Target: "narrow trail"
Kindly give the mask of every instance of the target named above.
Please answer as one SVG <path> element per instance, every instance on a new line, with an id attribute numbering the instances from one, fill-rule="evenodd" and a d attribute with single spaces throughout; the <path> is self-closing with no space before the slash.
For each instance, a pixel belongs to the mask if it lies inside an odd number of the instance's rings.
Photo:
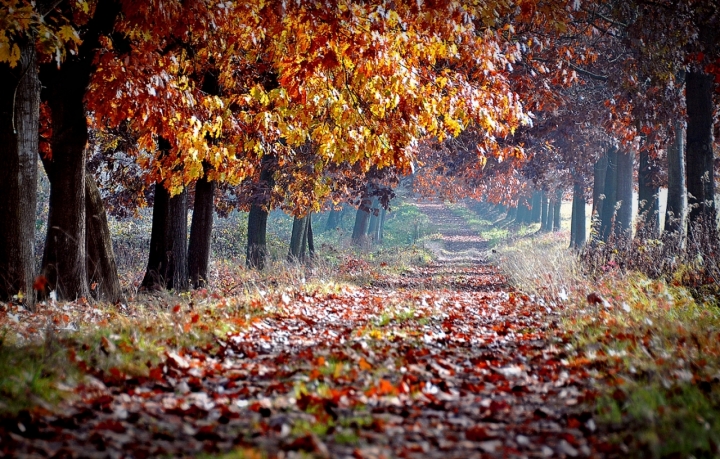
<path id="1" fill-rule="evenodd" d="M 485 243 L 465 228 L 462 220 L 441 204 L 419 204 L 419 208 L 441 227 L 440 236 L 429 244 L 437 259 L 429 265 L 400 275 L 374 280 L 372 287 L 345 288 L 331 292 L 298 290 L 266 294 L 264 312 L 248 320 L 243 328 L 204 348 L 168 350 L 165 360 L 144 377 L 104 374 L 78 390 L 78 400 L 64 407 L 62 414 L 36 413 L 0 426 L 0 451 L 18 457 L 172 457 L 224 452 L 239 448 L 255 448 L 273 457 L 298 457 L 301 452 L 317 457 L 362 458 L 598 457 L 605 446 L 594 437 L 595 425 L 582 403 L 592 398 L 582 366 L 568 362 L 558 330 L 559 317 L 506 286 L 501 275 L 484 260 Z"/>

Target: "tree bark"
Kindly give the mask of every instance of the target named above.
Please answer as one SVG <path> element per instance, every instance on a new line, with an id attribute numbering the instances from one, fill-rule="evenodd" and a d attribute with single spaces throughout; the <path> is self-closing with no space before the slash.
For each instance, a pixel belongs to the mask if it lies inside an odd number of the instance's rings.
<path id="1" fill-rule="evenodd" d="M 675 139 L 668 149 L 667 153 L 668 165 L 668 190 L 666 212 L 665 218 L 664 231 L 682 233 L 684 229 L 687 196 L 686 195 L 685 170 L 685 160 L 684 129 L 681 121 L 676 121 L 674 126 L 675 130 Z"/>
<path id="2" fill-rule="evenodd" d="M 149 289 L 166 288 L 181 291 L 187 290 L 188 286 L 187 255 L 187 192 L 185 189 L 179 194 L 170 198 L 169 193 L 161 183 L 156 183 L 150 249 L 148 265 L 142 286 Z"/>
<path id="3" fill-rule="evenodd" d="M 85 181 L 86 207 L 86 246 L 88 281 L 93 295 L 95 299 L 116 303 L 123 300 L 123 296 L 118 274 L 107 217 L 100 192 L 92 175 L 86 172 Z"/>
<path id="4" fill-rule="evenodd" d="M 717 234 L 716 210 L 714 201 L 715 195 L 713 159 L 713 106 L 714 76 L 696 71 L 689 71 L 686 76 L 687 136 L 686 154 L 687 194 L 689 212 L 688 219 L 688 235 L 693 238 L 693 226 L 697 223 L 704 226 L 704 231 L 708 231 L 712 235 Z"/>
<path id="5" fill-rule="evenodd" d="M 608 168 L 608 157 L 606 153 L 602 153 L 604 154 L 596 161 L 594 166 L 593 185 L 592 208 L 592 212 L 591 217 L 594 219 L 599 219 L 602 214 L 603 202 L 606 200 L 600 198 L 605 192 L 605 178 Z"/>
<path id="6" fill-rule="evenodd" d="M 328 218 L 325 227 L 325 231 L 328 231 L 336 229 L 340 227 L 340 218 L 342 214 L 342 210 L 331 209 L 328 214 Z"/>
<path id="7" fill-rule="evenodd" d="M 377 237 L 378 242 L 382 243 L 384 239 L 384 226 L 386 222 L 387 214 L 387 209 L 383 207 L 381 211 L 381 217 L 379 226 L 378 231 L 378 239 Z"/>
<path id="8" fill-rule="evenodd" d="M 586 233 L 586 212 L 585 208 L 586 204 L 585 200 L 584 189 L 582 182 L 576 181 L 573 187 L 572 221 L 571 238 L 571 247 L 576 248 L 580 248 L 585 245 L 587 236 Z"/>
<path id="9" fill-rule="evenodd" d="M 651 160 L 647 151 L 641 151 L 640 156 L 638 175 L 638 218 L 639 216 L 638 228 L 642 230 L 639 233 L 645 238 L 657 238 L 659 235 L 659 188 L 656 184 L 655 178 L 656 170 Z"/>
<path id="10" fill-rule="evenodd" d="M 288 256 L 288 260 L 292 262 L 303 262 L 305 259 L 305 250 L 307 246 L 307 236 L 308 224 L 307 220 L 309 215 L 302 217 L 294 217 L 289 250 Z"/>
<path id="11" fill-rule="evenodd" d="M 542 208 L 542 193 L 539 191 L 534 191 L 532 197 L 532 208 L 531 212 L 530 223 L 537 223 L 541 222 Z"/>
<path id="12" fill-rule="evenodd" d="M 378 197 L 375 197 L 372 202 L 370 212 L 368 228 L 368 232 L 367 234 L 369 238 L 372 242 L 376 241 L 377 232 L 379 224 L 380 213 L 379 212 L 379 201 Z"/>
<path id="13" fill-rule="evenodd" d="M 20 44 L 21 59 L 14 70 L 5 65 L 0 65 L 0 220 L 0 285 L 0 300 L 7 301 L 20 292 L 24 294 L 24 305 L 34 311 L 35 299 L 33 284 L 35 272 L 35 226 L 37 170 L 40 88 L 36 50 L 34 38 Z"/>
<path id="14" fill-rule="evenodd" d="M 633 183 L 633 167 L 634 151 L 627 151 L 625 152 L 619 152 L 617 156 L 617 173 L 616 198 L 619 205 L 616 218 L 614 235 L 617 239 L 624 238 L 632 238 L 632 220 L 633 216 L 632 211 Z"/>
<path id="15" fill-rule="evenodd" d="M 85 201 L 86 147 L 88 136 L 87 124 L 83 101 L 94 66 L 93 62 L 95 51 L 99 46 L 99 37 L 111 32 L 120 9 L 119 2 L 105 1 L 98 3 L 92 18 L 84 28 L 83 40 L 76 55 L 69 55 L 59 68 L 54 62 L 41 66 L 40 78 L 45 89 L 43 93 L 51 111 L 51 137 L 52 161 L 44 162 L 51 184 L 47 233 L 42 265 L 42 269 L 51 289 L 55 289 L 59 298 L 72 300 L 78 297 L 89 297 L 90 293 L 88 282 L 86 252 L 86 205 Z"/>
<path id="16" fill-rule="evenodd" d="M 556 195 L 554 204 L 553 217 L 553 231 L 560 231 L 561 227 L 561 213 L 562 197 L 564 190 L 561 188 L 557 188 Z"/>
<path id="17" fill-rule="evenodd" d="M 617 148 L 613 146 L 607 150 L 607 170 L 605 176 L 604 194 L 605 198 L 602 201 L 601 208 L 600 239 L 606 243 L 609 239 L 614 225 L 617 200 L 617 190 L 618 152 Z"/>
<path id="18" fill-rule="evenodd" d="M 547 193 L 544 189 L 541 192 L 541 226 L 540 231 L 548 231 L 547 225 L 549 209 L 549 202 Z"/>
<path id="19" fill-rule="evenodd" d="M 357 210 L 353 231 L 351 239 L 353 244 L 360 245 L 365 242 L 367 230 L 369 222 L 370 214 L 368 210 L 370 208 L 371 202 L 370 197 L 363 197 L 360 205 Z"/>
<path id="20" fill-rule="evenodd" d="M 554 199 L 549 200 L 547 214 L 547 219 L 545 225 L 546 231 L 552 231 L 553 229 L 554 219 L 555 207 L 556 209 L 555 203 L 555 199 L 553 198 Z"/>
<path id="21" fill-rule="evenodd" d="M 188 251 L 188 272 L 192 287 L 196 289 L 207 286 L 208 278 L 213 220 L 215 182 L 207 180 L 206 175 L 196 181 L 195 196 Z"/>
<path id="22" fill-rule="evenodd" d="M 315 251 L 314 238 L 312 224 L 312 215 L 310 212 L 307 217 L 307 239 L 308 253 L 311 260 L 315 257 Z"/>
<path id="23" fill-rule="evenodd" d="M 251 206 L 248 217 L 248 240 L 246 248 L 246 266 L 251 269 L 263 270 L 266 264 L 267 248 L 267 228 L 268 208 L 271 196 L 271 191 L 274 185 L 274 172 L 275 158 L 271 155 L 265 155 L 262 160 L 260 178 L 261 195 Z"/>

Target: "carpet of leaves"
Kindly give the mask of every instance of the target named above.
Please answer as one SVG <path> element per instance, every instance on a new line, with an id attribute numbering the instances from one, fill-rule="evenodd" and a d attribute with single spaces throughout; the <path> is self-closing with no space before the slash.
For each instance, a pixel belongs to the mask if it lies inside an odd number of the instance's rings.
<path id="1" fill-rule="evenodd" d="M 614 453 L 597 433 L 590 408 L 595 397 L 584 368 L 565 353 L 569 338 L 561 330 L 560 315 L 509 289 L 495 269 L 482 263 L 462 261 L 463 244 L 480 244 L 450 225 L 443 250 L 460 253 L 458 261 L 448 259 L 398 275 L 375 280 L 371 286 L 344 287 L 335 291 L 288 289 L 265 293 L 265 314 L 227 319 L 244 324 L 239 330 L 200 346 L 171 349 L 143 376 L 130 376 L 118 371 L 92 372 L 94 378 L 76 388 L 77 398 L 55 413 L 38 408 L 0 424 L 0 454 L 16 457 L 191 457 L 243 449 L 262 452 L 269 457 L 410 458 L 533 457 L 599 457 Z M 453 219 L 443 208 L 435 208 L 433 218 Z"/>

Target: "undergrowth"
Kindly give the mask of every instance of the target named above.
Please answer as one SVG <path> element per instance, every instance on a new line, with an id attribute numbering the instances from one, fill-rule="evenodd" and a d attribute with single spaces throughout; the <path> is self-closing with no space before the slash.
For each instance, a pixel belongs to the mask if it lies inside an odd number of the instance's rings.
<path id="1" fill-rule="evenodd" d="M 581 257 L 567 248 L 566 235 L 544 234 L 535 238 L 515 241 L 498 249 L 496 260 L 514 286 L 535 296 L 537 300 L 563 311 L 565 330 L 575 349 L 569 364 L 587 368 L 596 382 L 599 393 L 594 409 L 603 433 L 617 443 L 628 455 L 636 457 L 718 457 L 720 441 L 720 312 L 716 297 L 710 295 L 700 296 L 689 286 L 682 285 L 680 275 L 687 275 L 692 266 L 678 264 L 678 275 L 653 279 L 638 270 L 629 269 L 630 263 L 608 248 L 597 256 L 611 258 L 588 263 L 588 250 Z"/>

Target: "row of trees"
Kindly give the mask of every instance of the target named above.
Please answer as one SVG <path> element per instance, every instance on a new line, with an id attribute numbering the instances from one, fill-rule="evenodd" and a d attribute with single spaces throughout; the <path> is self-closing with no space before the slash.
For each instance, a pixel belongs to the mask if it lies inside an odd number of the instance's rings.
<path id="1" fill-rule="evenodd" d="M 613 226 L 627 228 L 628 178 L 632 178 L 633 152 L 638 152 L 641 199 L 653 210 L 655 191 L 663 177 L 660 162 L 666 157 L 671 190 L 688 191 L 691 221 L 715 222 L 713 154 L 714 76 L 720 72 L 717 49 L 718 9 L 715 1 L 647 2 L 534 0 L 481 2 L 347 1 L 325 4 L 277 1 L 233 2 L 211 0 L 171 1 L 80 0 L 69 2 L 2 0 L 0 46 L 0 156 L 5 167 L 0 178 L 0 216 L 8 223 L 0 231 L 0 298 L 24 292 L 32 304 L 34 271 L 33 222 L 38 151 L 51 182 L 50 211 L 41 272 L 62 298 L 94 295 L 114 301 L 120 296 L 101 192 L 86 169 L 89 149 L 104 152 L 100 161 L 110 163 L 118 150 L 131 159 L 134 167 L 113 169 L 114 190 L 105 190 L 105 207 L 119 183 L 125 206 L 153 204 L 153 229 L 144 286 L 183 289 L 206 280 L 214 207 L 249 210 L 247 257 L 249 267 L 264 267 L 267 211 L 278 206 L 296 216 L 290 257 L 301 258 L 312 245 L 310 213 L 346 199 L 360 208 L 353 239 L 381 237 L 382 208 L 387 208 L 392 185 L 415 168 L 414 187 L 450 197 L 475 196 L 517 207 L 519 201 L 538 201 L 532 190 L 542 190 L 557 204 L 559 189 L 574 188 L 578 223 L 591 178 L 603 177 L 605 199 L 600 216 L 622 202 Z M 188 189 L 194 190 L 193 219 L 187 241 Z M 685 162 L 682 148 L 666 148 L 686 132 Z M 578 224 L 573 226 L 573 244 L 580 245 L 585 238 Z M 225 200 L 214 202 L 215 187 L 222 187 Z M 686 186 L 681 181 L 680 165 L 686 165 Z M 684 202 L 672 191 L 673 203 Z M 554 205 L 544 215 L 558 214 Z"/>

